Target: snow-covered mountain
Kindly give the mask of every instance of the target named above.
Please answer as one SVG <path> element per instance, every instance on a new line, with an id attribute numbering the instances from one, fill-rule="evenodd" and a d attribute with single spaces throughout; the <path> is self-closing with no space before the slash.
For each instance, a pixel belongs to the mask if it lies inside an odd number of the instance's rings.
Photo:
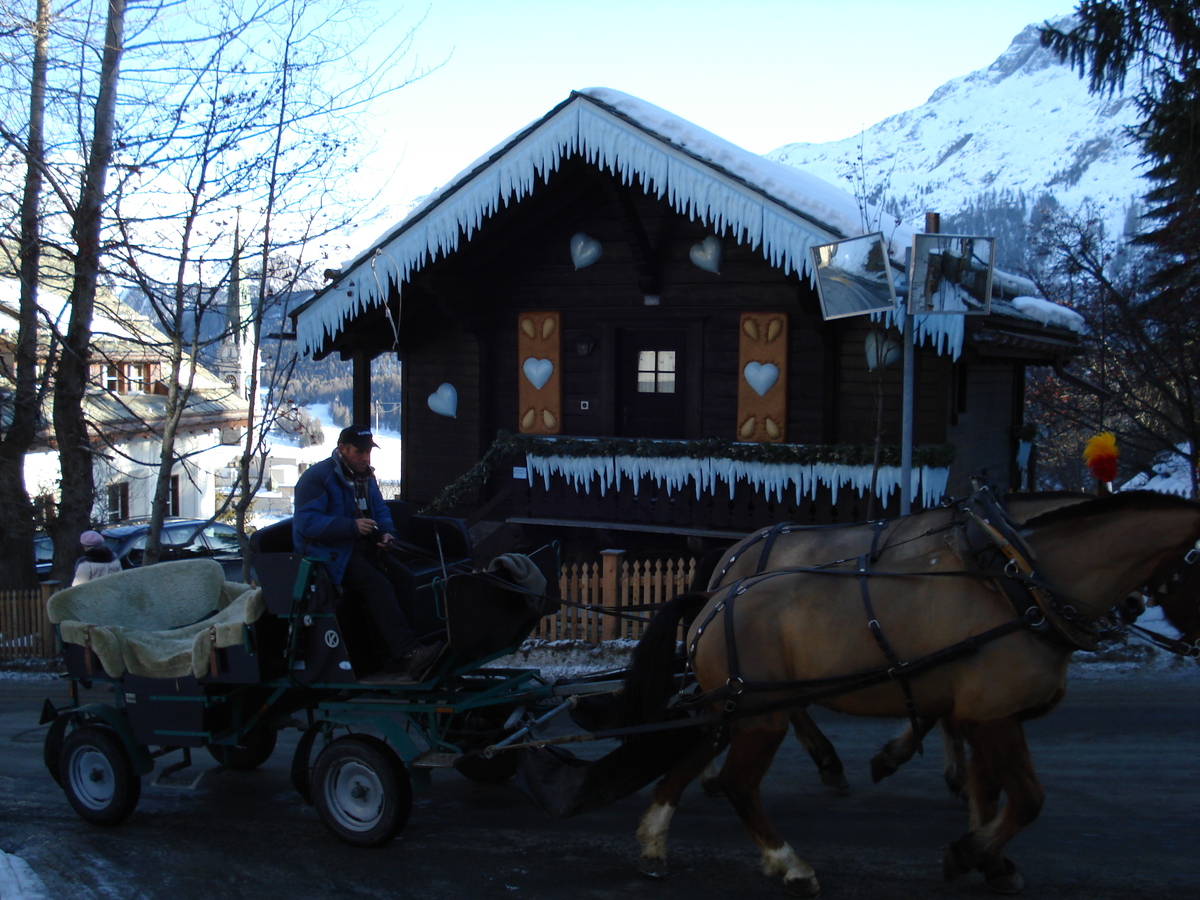
<path id="1" fill-rule="evenodd" d="M 1134 223 L 1148 183 L 1139 176 L 1143 168 L 1127 130 L 1138 120 L 1130 94 L 1090 95 L 1085 81 L 1039 44 L 1038 25 L 1026 27 L 992 65 L 943 84 L 923 105 L 883 120 L 858 135 L 834 142 L 787 144 L 766 156 L 802 168 L 885 207 L 911 225 L 921 226 L 926 210 L 942 213 L 942 232 L 996 234 L 1000 264 L 1020 270 L 1027 223 L 1048 205 L 1076 211 L 1088 205 L 1099 212 L 1109 237 L 1117 237 Z M 867 230 L 888 230 L 888 223 L 867 222 Z"/>

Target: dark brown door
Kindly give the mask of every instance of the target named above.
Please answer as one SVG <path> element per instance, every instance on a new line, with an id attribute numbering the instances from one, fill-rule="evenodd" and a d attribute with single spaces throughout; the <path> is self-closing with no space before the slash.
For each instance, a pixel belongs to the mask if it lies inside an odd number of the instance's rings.
<path id="1" fill-rule="evenodd" d="M 673 439 L 686 438 L 686 385 L 684 380 L 686 339 L 686 331 L 667 329 L 622 329 L 618 332 L 617 413 L 617 432 L 619 436 Z"/>

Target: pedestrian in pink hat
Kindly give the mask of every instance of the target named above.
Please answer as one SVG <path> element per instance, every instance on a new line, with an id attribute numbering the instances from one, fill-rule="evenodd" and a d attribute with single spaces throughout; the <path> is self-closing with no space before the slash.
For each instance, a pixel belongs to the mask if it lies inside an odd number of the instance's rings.
<path id="1" fill-rule="evenodd" d="M 77 560 L 72 587 L 88 581 L 121 571 L 121 565 L 105 542 L 104 537 L 92 529 L 81 533 L 80 542 L 84 554 Z"/>

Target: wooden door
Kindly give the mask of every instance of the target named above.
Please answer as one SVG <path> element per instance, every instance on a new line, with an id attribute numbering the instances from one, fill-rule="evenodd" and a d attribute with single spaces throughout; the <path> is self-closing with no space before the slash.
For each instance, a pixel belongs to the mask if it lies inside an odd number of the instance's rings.
<path id="1" fill-rule="evenodd" d="M 617 432 L 618 436 L 670 439 L 686 438 L 687 390 L 685 356 L 687 343 L 685 329 L 619 329 L 618 334 L 617 373 Z"/>

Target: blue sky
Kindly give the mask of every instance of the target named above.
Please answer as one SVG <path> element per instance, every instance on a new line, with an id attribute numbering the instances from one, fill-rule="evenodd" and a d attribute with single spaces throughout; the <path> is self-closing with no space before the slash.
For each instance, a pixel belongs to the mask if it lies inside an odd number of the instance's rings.
<path id="1" fill-rule="evenodd" d="M 849 136 L 889 115 L 920 105 L 943 82 L 990 64 L 1024 26 L 1072 11 L 1072 0 L 721 0 L 432 0 L 427 4 L 406 2 L 389 28 L 381 29 L 375 41 L 392 41 L 397 30 L 426 16 L 417 31 L 409 61 L 424 65 L 446 61 L 438 71 L 407 87 L 378 107 L 374 131 L 380 145 L 372 167 L 393 172 L 386 197 L 396 208 L 442 184 L 492 146 L 565 99 L 572 89 L 602 85 L 634 94 L 759 154 L 793 141 L 825 141 Z"/>

